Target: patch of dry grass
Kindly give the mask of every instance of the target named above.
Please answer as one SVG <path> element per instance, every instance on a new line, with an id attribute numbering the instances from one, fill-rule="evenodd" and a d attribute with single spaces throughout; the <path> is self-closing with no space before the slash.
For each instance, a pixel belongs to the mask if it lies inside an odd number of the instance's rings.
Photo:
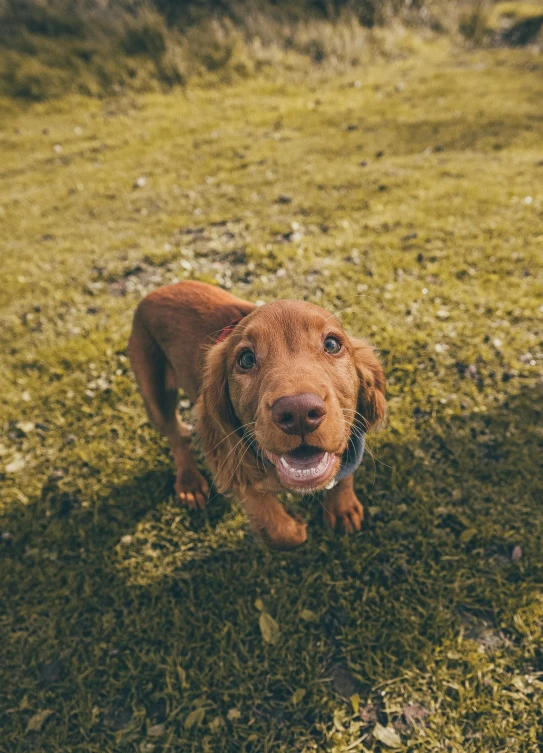
<path id="1" fill-rule="evenodd" d="M 0 4 L 0 94 L 31 100 L 61 97 L 68 93 L 103 97 L 121 93 L 159 91 L 206 79 L 207 86 L 280 71 L 302 79 L 313 67 L 328 75 L 380 59 L 384 61 L 410 55 L 427 39 L 446 35 L 457 42 L 481 45 L 490 44 L 532 45 L 541 48 L 540 22 L 543 6 L 539 3 L 493 3 L 486 0 L 466 0 L 458 4 L 439 0 L 340 2 L 231 2 L 221 3 L 114 2 L 110 0 L 3 0 Z"/>

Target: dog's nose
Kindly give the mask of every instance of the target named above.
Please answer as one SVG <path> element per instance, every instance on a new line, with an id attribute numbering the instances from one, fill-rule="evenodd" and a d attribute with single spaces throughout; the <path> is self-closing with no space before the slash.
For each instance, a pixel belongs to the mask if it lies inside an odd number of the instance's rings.
<path id="1" fill-rule="evenodd" d="M 311 393 L 305 393 L 278 398 L 272 405 L 272 421 L 287 434 L 303 436 L 316 430 L 323 421 L 327 411 L 324 402 L 318 395 Z"/>

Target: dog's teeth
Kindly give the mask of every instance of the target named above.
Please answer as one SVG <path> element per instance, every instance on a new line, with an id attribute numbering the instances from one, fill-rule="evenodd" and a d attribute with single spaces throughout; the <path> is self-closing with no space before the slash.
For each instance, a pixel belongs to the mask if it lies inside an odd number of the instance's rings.
<path id="1" fill-rule="evenodd" d="M 281 464 L 286 468 L 290 468 L 289 467 L 286 461 L 282 456 L 280 459 Z"/>

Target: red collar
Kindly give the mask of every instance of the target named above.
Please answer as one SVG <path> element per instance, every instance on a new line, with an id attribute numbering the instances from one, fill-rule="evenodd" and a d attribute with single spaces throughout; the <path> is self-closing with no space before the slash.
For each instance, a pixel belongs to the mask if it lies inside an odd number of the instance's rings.
<path id="1" fill-rule="evenodd" d="M 243 317 L 231 321 L 226 327 L 224 327 L 221 331 L 215 341 L 215 345 L 219 343 L 226 339 L 226 338 L 233 330 L 242 319 Z"/>

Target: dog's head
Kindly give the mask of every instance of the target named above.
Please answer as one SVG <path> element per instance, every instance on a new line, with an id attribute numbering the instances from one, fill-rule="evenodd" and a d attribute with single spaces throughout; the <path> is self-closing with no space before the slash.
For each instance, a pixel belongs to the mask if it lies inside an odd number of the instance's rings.
<path id="1" fill-rule="evenodd" d="M 304 302 L 287 300 L 271 303 L 256 309 L 242 320 L 223 341 L 211 347 L 207 355 L 200 401 L 197 408 L 200 435 L 207 455 L 215 472 L 217 487 L 222 491 L 233 485 L 254 482 L 259 473 L 275 475 L 283 486 L 297 492 L 317 491 L 331 484 L 339 470 L 343 453 L 367 431 L 383 420 L 386 408 L 384 372 L 371 347 L 365 341 L 348 336 L 336 318 L 316 305 Z"/>

